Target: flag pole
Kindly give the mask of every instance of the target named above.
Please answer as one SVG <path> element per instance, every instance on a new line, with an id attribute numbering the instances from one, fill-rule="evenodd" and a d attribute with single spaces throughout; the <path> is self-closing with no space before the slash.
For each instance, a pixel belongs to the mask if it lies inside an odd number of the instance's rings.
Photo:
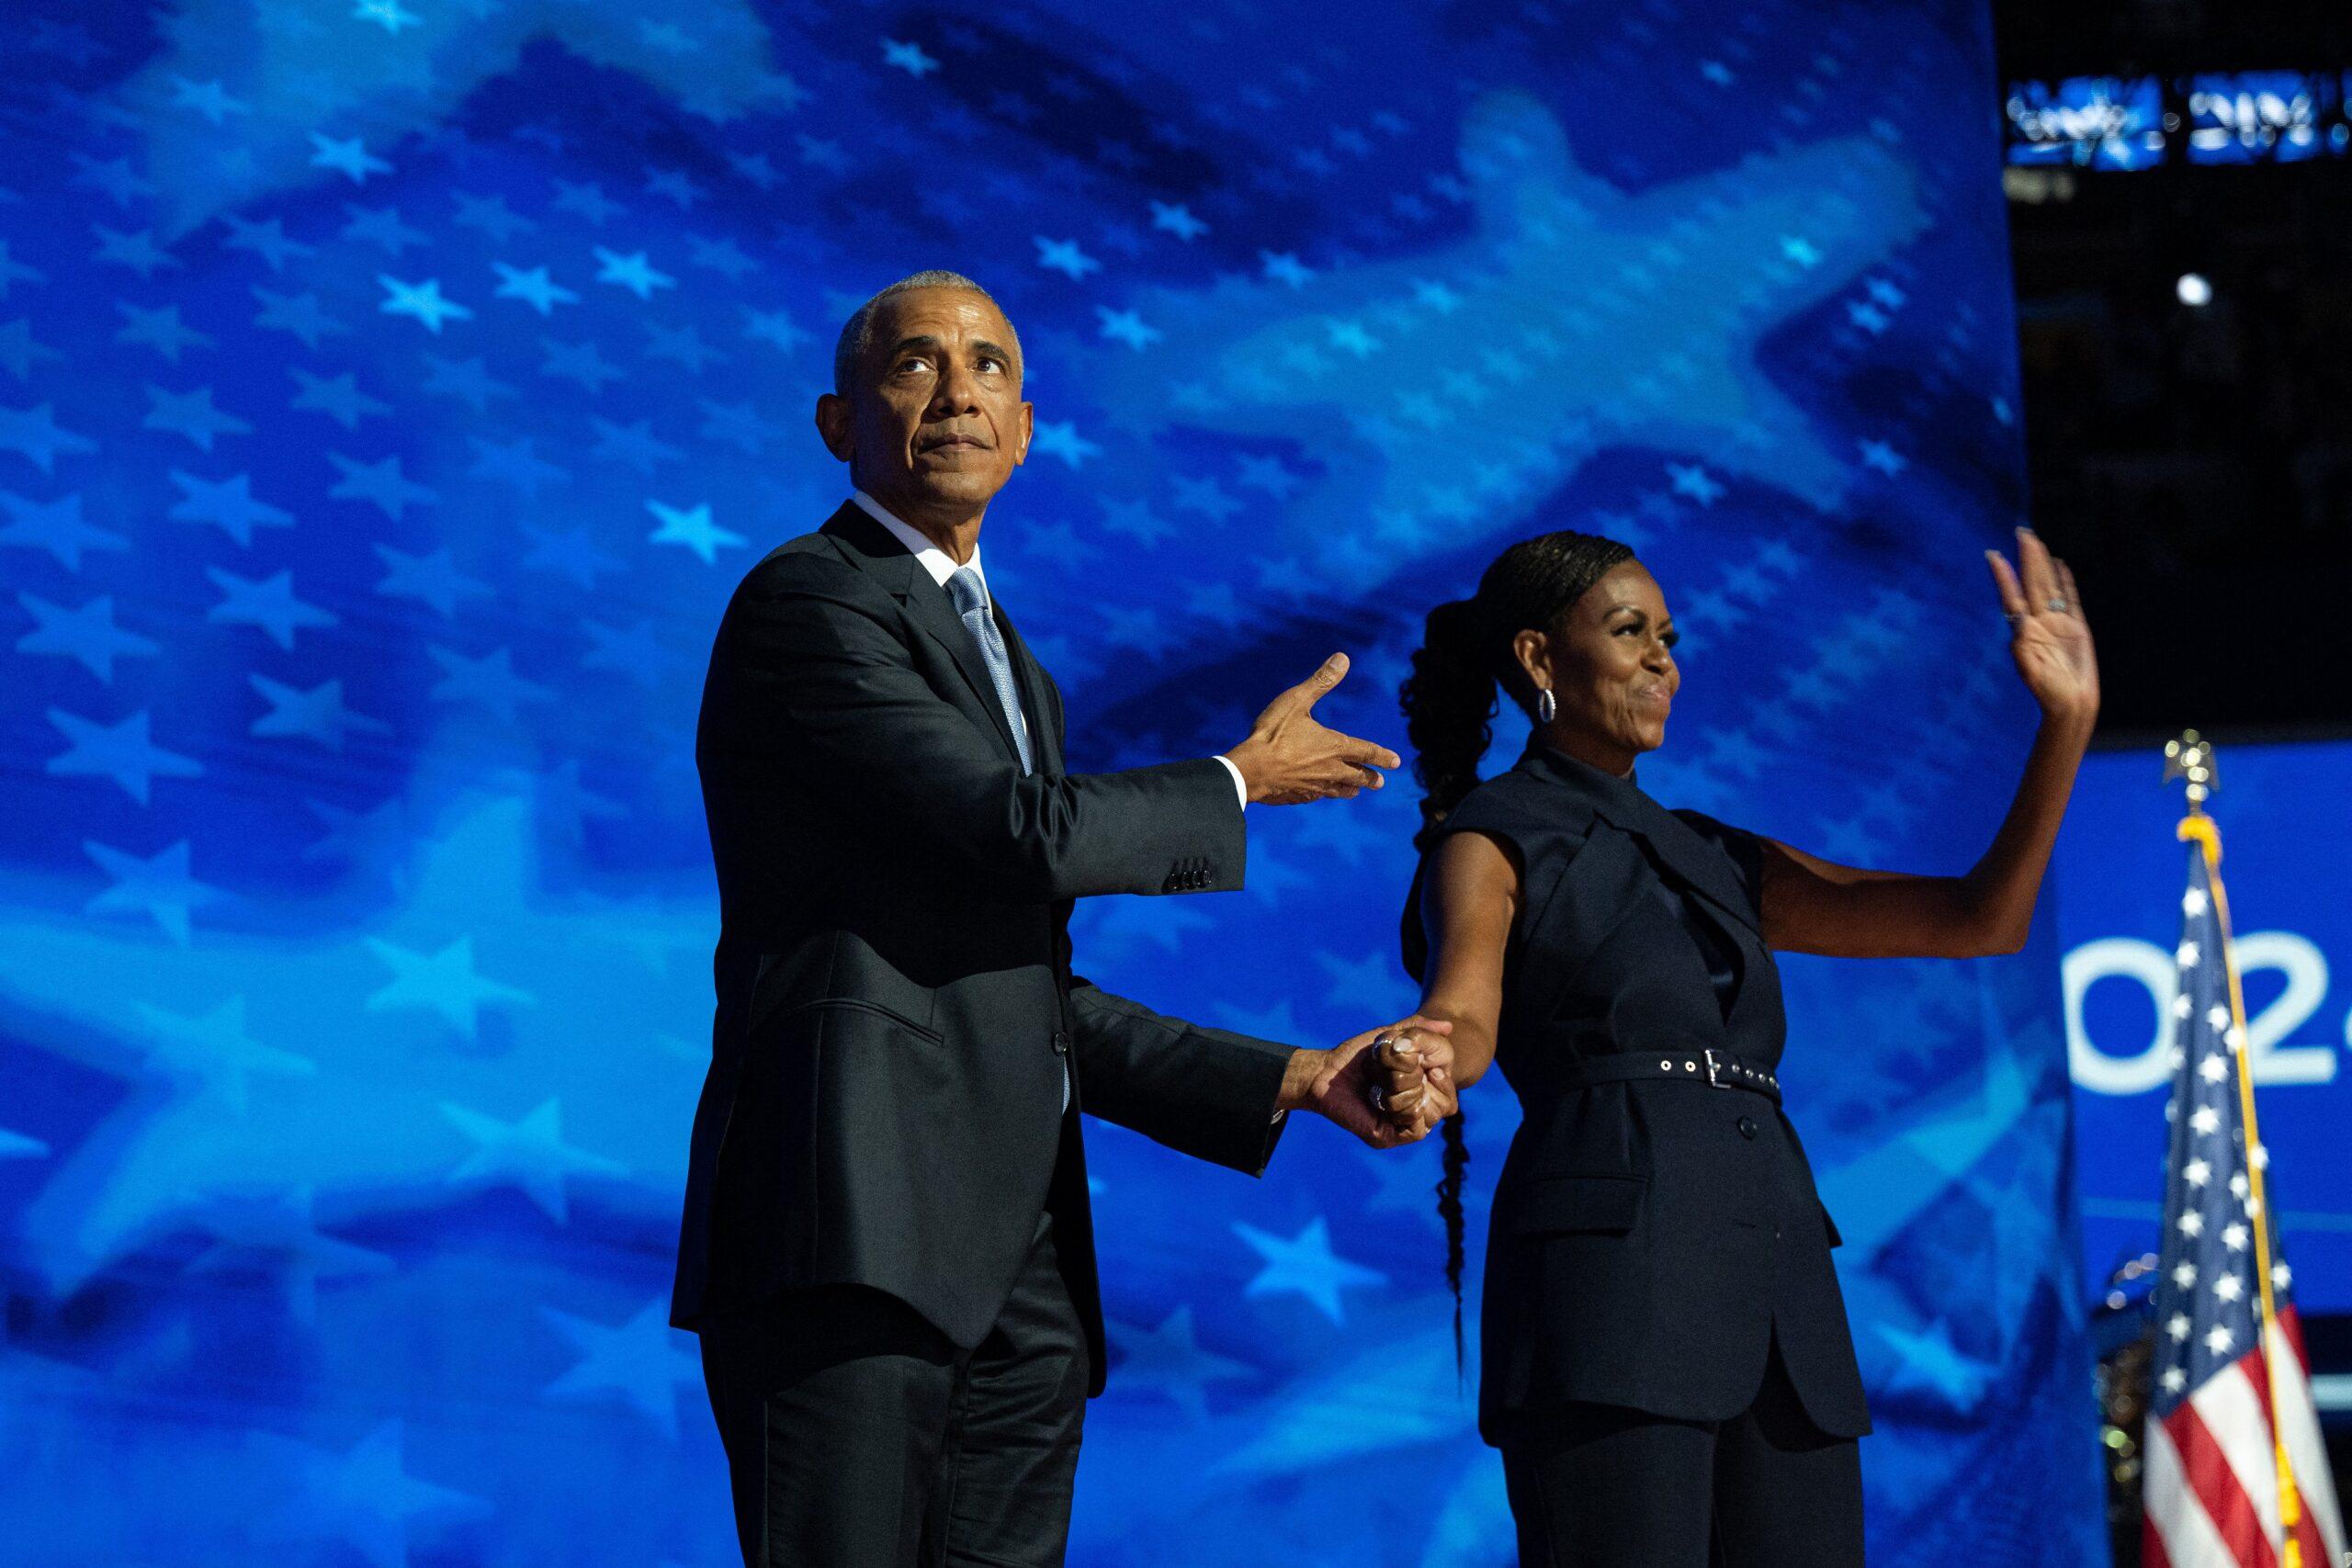
<path id="1" fill-rule="evenodd" d="M 2218 824 L 2204 809 L 2204 802 L 2218 786 L 2218 771 L 2211 746 L 2192 728 L 2166 744 L 2165 782 L 2187 780 L 2188 813 L 2177 826 L 2177 840 L 2196 842 L 2203 857 L 2222 949 L 2221 956 L 2228 985 L 2233 1026 L 2231 1035 L 2244 1133 L 2263 1330 L 2265 1390 L 2278 1494 L 2278 1515 L 2282 1536 L 2281 1568 L 2304 1568 L 2297 1531 L 2301 1520 L 2301 1498 L 2279 1416 L 2278 1355 L 2292 1352 L 2278 1331 L 2272 1279 L 2270 1212 L 2266 1194 L 2267 1151 L 2258 1134 L 2250 1060 L 2249 1037 L 2240 975 L 2234 957 L 2233 930 L 2220 869 L 2222 848 Z"/>

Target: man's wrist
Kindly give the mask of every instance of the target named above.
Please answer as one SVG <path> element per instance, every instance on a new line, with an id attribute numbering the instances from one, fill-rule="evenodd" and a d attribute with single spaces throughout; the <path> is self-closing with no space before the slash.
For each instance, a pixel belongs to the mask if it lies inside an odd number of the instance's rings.
<path id="1" fill-rule="evenodd" d="M 1319 1049 L 1295 1048 L 1290 1056 L 1277 1102 L 1278 1111 L 1305 1108 L 1313 1104 L 1314 1086 L 1328 1066 L 1329 1053 Z"/>

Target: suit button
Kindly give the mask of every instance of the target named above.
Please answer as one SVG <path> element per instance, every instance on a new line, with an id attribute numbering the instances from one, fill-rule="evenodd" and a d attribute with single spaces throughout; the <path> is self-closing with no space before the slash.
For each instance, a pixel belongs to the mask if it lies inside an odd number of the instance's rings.
<path id="1" fill-rule="evenodd" d="M 1750 1117 L 1742 1114 L 1737 1120 L 1736 1124 L 1738 1132 L 1746 1139 L 1752 1140 L 1757 1137 L 1758 1131 L 1758 1123 Z"/>
<path id="2" fill-rule="evenodd" d="M 1070 1050 L 1069 1036 L 1064 1032 L 1057 1031 L 1052 1036 L 1052 1049 L 1057 1055 L 1067 1055 Z"/>

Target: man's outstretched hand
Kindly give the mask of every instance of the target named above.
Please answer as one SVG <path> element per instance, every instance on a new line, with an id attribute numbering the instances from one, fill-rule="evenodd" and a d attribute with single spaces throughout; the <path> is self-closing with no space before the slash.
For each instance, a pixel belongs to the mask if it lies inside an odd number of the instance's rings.
<path id="1" fill-rule="evenodd" d="M 1383 787 L 1383 770 L 1400 767 L 1400 758 L 1389 749 L 1331 730 L 1312 716 L 1314 703 L 1335 688 L 1350 668 L 1346 653 L 1334 653 L 1310 678 L 1278 695 L 1258 716 L 1249 739 L 1223 754 L 1240 771 L 1250 803 L 1290 805 L 1333 797 L 1352 797 L 1362 790 Z"/>
<path id="2" fill-rule="evenodd" d="M 1418 1015 L 1360 1033 L 1327 1051 L 1303 1050 L 1294 1053 L 1280 1100 L 1283 1109 L 1310 1109 L 1327 1117 L 1376 1149 L 1397 1146 L 1424 1138 L 1453 1108 L 1451 1023 Z M 1374 1052 L 1374 1042 L 1385 1038 L 1390 1042 Z"/>

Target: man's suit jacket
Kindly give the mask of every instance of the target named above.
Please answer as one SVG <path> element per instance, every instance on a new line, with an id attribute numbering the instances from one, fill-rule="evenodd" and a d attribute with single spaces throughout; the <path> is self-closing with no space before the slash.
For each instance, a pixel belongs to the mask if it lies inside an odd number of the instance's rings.
<path id="1" fill-rule="evenodd" d="M 1252 1174 L 1262 1171 L 1280 1130 L 1273 1113 L 1290 1048 L 1164 1017 L 1071 975 L 1068 919 L 1077 897 L 1227 890 L 1242 886 L 1245 832 L 1231 775 L 1214 757 L 1111 773 L 1066 774 L 1061 696 L 1007 617 L 997 613 L 1033 735 L 1035 771 L 1025 777 L 982 655 L 943 588 L 891 534 L 854 504 L 765 557 L 739 585 L 717 634 L 695 747 L 721 901 L 712 1062 L 695 1122 L 672 1320 L 679 1325 L 799 1286 L 858 1282 L 899 1295 L 967 1349 L 991 1326 L 1028 1249 L 1052 1182 L 1058 1251 L 1091 1340 L 1099 1392 L 1103 1359 L 1078 1107 L 1183 1151 Z"/>

